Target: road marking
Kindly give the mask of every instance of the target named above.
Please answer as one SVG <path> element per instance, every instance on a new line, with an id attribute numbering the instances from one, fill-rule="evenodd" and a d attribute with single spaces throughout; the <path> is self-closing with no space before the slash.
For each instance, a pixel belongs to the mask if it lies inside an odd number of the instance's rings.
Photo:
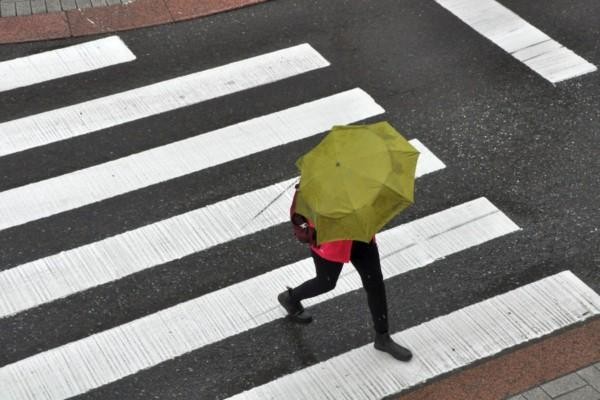
<path id="1" fill-rule="evenodd" d="M 0 230 L 22 224 L 119 195 L 128 192 L 195 172 L 261 151 L 312 136 L 330 129 L 332 125 L 353 123 L 385 112 L 370 96 L 360 89 L 354 89 L 256 118 L 200 135 L 60 176 L 8 190 L 0 193 Z"/>
<path id="2" fill-rule="evenodd" d="M 535 72 L 552 83 L 556 83 L 598 70 L 595 66 L 551 38 L 496 1 L 492 0 L 435 0 L 441 5 L 468 25 L 522 62 Z"/>
<path id="3" fill-rule="evenodd" d="M 73 249 L 65 251 L 0 272 L 0 319 L 14 314 L 132 274 L 158 265 L 166 263 L 287 221 L 293 192 L 293 184 L 298 178 L 294 178 L 238 196 L 133 230 Z M 413 138 L 410 143 L 421 152 L 418 162 L 416 175 L 420 176 L 445 168 L 444 164 L 419 141 Z M 259 213 L 268 203 L 277 198 L 264 212 Z"/>
<path id="4" fill-rule="evenodd" d="M 412 349 L 415 357 L 408 363 L 398 362 L 386 354 L 377 351 L 369 344 L 231 397 L 230 400 L 297 399 L 322 399 L 375 400 L 397 393 L 433 378 L 497 354 L 501 351 L 549 334 L 558 330 L 600 314 L 600 296 L 587 286 L 568 270 L 559 274 L 552 276 L 424 323 L 393 335 L 394 339 Z"/>
<path id="5" fill-rule="evenodd" d="M 117 35 L 50 51 L 6 61 L 0 63 L 0 92 L 14 89 L 102 68 L 135 60 L 135 56 Z"/>
<path id="6" fill-rule="evenodd" d="M 218 67 L 146 86 L 62 108 L 6 122 L 0 124 L 0 156 L 13 153 L 78 136 L 191 105 L 222 96 L 277 81 L 313 70 L 328 66 L 329 62 L 308 44 L 303 44 Z"/>
<path id="7" fill-rule="evenodd" d="M 283 316 L 284 312 L 277 303 L 276 296 L 286 285 L 294 285 L 312 277 L 314 273 L 311 259 L 308 258 L 251 279 L 241 282 L 122 325 L 38 354 L 0 368 L 0 383 L 9 398 L 54 400 L 72 397 L 104 385 L 220 340 L 256 327 Z M 430 264 L 440 258 L 515 231 L 519 228 L 484 197 L 389 230 L 378 235 L 385 278 Z M 346 268 L 335 290 L 325 295 L 310 300 L 311 305 L 361 287 L 360 279 L 353 268 Z"/>

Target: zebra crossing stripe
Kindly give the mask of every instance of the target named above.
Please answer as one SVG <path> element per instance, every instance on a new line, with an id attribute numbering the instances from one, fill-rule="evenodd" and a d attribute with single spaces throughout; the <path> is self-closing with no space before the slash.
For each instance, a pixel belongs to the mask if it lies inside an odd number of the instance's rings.
<path id="1" fill-rule="evenodd" d="M 6 155 L 85 134 L 198 103 L 204 101 L 280 80 L 313 70 L 328 66 L 329 62 L 307 43 L 236 62 L 222 66 L 104 97 L 46 112 L 6 122 L 0 124 L 0 156 Z"/>
<path id="2" fill-rule="evenodd" d="M 287 285 L 293 285 L 311 277 L 315 271 L 308 258 L 245 281 L 241 282 L 122 325 L 38 354 L 0 368 L 0 384 L 9 398 L 54 400 L 68 398 L 91 390 L 233 335 L 246 331 L 283 316 L 283 312 L 275 297 Z M 384 276 L 388 277 L 430 264 L 435 260 L 515 231 L 519 228 L 485 198 L 480 198 L 389 230 L 378 235 Z M 308 304 L 314 304 L 361 287 L 357 273 L 349 267 L 341 277 L 334 291 L 314 299 Z M 421 348 L 413 346 L 418 355 Z"/>
<path id="3" fill-rule="evenodd" d="M 597 67 L 555 41 L 508 9 L 494 0 L 435 0 L 441 5 L 468 25 L 522 62 L 535 72 L 552 83 L 556 83 L 588 73 L 596 71 Z"/>
<path id="4" fill-rule="evenodd" d="M 0 230 L 22 224 L 106 199 L 131 191 L 172 179 L 274 147 L 315 135 L 330 129 L 332 125 L 353 123 L 385 112 L 370 96 L 360 89 L 354 89 L 284 110 L 249 120 L 187 139 L 165 145 L 109 162 L 31 184 L 0 192 Z"/>
<path id="5" fill-rule="evenodd" d="M 410 363 L 398 362 L 386 354 L 377 351 L 369 344 L 234 396 L 230 400 L 286 399 L 290 400 L 313 399 L 377 400 L 399 392 L 436 377 L 497 354 L 503 350 L 519 345 L 600 314 L 600 296 L 568 270 L 424 323 L 393 335 L 395 340 L 413 350 L 414 356 Z"/>
<path id="6" fill-rule="evenodd" d="M 5 317 L 78 292 L 119 279 L 154 266 L 166 263 L 287 221 L 293 190 L 294 178 L 161 221 L 89 244 L 40 259 L 0 272 L 0 319 Z M 417 166 L 416 175 L 420 176 L 445 168 L 444 164 L 419 141 L 413 138 L 410 143 L 421 152 Z M 260 213 L 261 208 L 278 198 L 265 212 Z"/>
<path id="7" fill-rule="evenodd" d="M 14 89 L 102 68 L 135 60 L 135 56 L 117 35 L 50 51 L 6 61 L 0 63 L 0 92 Z"/>

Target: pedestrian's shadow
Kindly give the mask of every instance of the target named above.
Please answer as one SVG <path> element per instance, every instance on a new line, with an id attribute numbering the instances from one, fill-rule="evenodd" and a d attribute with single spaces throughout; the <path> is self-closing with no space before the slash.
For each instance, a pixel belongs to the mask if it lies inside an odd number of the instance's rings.
<path id="1" fill-rule="evenodd" d="M 314 338 L 311 334 L 310 324 L 306 325 L 295 323 L 285 318 L 281 320 L 281 322 L 283 335 L 293 348 L 296 356 L 301 368 L 307 367 L 315 364 L 319 362 L 313 351 L 311 344 L 314 345 Z"/>

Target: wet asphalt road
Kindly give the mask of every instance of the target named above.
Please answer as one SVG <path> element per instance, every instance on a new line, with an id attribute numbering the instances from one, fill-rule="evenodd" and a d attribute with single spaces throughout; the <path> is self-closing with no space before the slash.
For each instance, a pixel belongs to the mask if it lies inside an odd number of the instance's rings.
<path id="1" fill-rule="evenodd" d="M 567 269 L 600 293 L 600 73 L 596 72 L 553 86 L 432 1 L 402 1 L 276 0 L 264 4 L 199 20 L 118 34 L 138 57 L 137 61 L 0 94 L 0 121 L 6 121 L 160 81 L 307 41 L 332 63 L 331 67 L 268 85 L 51 145 L 0 158 L 0 190 L 5 190 L 128 155 L 355 87 L 361 87 L 388 111 L 384 117 L 408 138 L 417 138 L 447 164 L 447 169 L 422 177 L 417 184 L 415 205 L 392 222 L 391 227 L 484 196 L 523 229 L 387 281 L 392 329 L 398 331 Z M 307 250 L 293 240 L 286 224 L 181 259 L 0 321 L 0 366 L 132 320 L 307 257 Z M 363 291 L 356 291 L 314 307 L 315 324 L 297 328 L 280 319 L 83 395 L 82 399 L 223 398 L 370 342 L 370 323 Z M 292 177 L 295 159 L 319 141 L 319 135 L 115 198 L 0 232 L 0 270 L 88 243 Z M 501 3 L 559 42 L 595 65 L 600 65 L 600 3 L 594 0 L 529 2 L 505 0 Z M 0 61 L 87 40 L 83 39 L 0 46 Z"/>

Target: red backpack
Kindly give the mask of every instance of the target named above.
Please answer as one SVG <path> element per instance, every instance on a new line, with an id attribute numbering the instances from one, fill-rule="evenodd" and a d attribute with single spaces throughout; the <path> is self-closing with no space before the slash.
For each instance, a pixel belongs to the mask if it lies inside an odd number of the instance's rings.
<path id="1" fill-rule="evenodd" d="M 290 219 L 292 223 L 294 235 L 298 241 L 312 245 L 316 245 L 316 231 L 308 222 L 307 218 L 301 215 L 296 212 L 296 201 L 298 190 L 299 185 L 295 185 L 295 191 L 290 209 Z"/>

